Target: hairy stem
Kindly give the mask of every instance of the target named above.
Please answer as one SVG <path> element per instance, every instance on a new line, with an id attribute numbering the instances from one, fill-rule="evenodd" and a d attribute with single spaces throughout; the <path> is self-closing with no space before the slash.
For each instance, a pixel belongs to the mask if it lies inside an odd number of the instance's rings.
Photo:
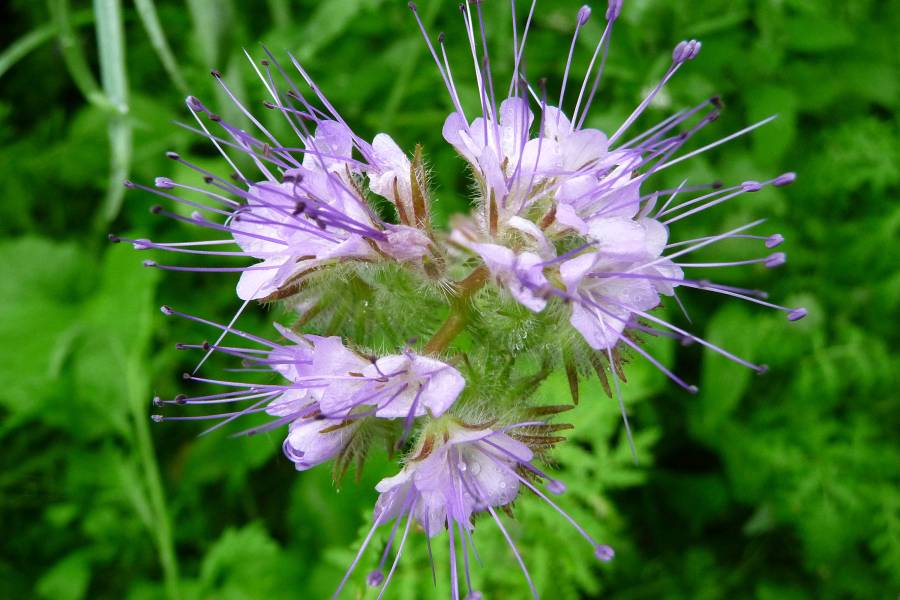
<path id="1" fill-rule="evenodd" d="M 449 345 L 464 329 L 469 319 L 469 311 L 468 302 L 472 295 L 484 286 L 489 276 L 489 270 L 483 265 L 474 270 L 464 279 L 456 284 L 457 294 L 450 300 L 450 313 L 444 323 L 425 345 L 424 352 L 428 354 L 437 354 L 443 352 Z"/>

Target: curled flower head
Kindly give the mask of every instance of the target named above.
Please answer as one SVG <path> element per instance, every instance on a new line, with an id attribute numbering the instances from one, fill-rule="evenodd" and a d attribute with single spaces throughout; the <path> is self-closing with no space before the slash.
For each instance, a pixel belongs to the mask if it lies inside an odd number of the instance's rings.
<path id="1" fill-rule="evenodd" d="M 390 525 L 386 548 L 365 582 L 385 595 L 413 525 L 430 540 L 446 534 L 450 551 L 452 599 L 463 597 L 456 571 L 461 558 L 469 600 L 481 598 L 468 576 L 476 526 L 492 520 L 509 545 L 535 599 L 539 595 L 522 552 L 496 511 L 512 512 L 512 503 L 526 491 L 551 507 L 588 542 L 596 558 L 607 562 L 615 555 L 546 494 L 563 495 L 566 485 L 540 468 L 574 423 L 558 423 L 553 419 L 572 405 L 544 405 L 537 390 L 551 373 L 564 370 L 574 403 L 579 402 L 579 379 L 594 372 L 609 395 L 616 395 L 630 443 L 631 431 L 620 388 L 625 358 L 639 356 L 688 391 L 698 391 L 651 354 L 642 341 L 645 334 L 697 343 L 759 373 L 766 369 L 687 331 L 655 310 L 670 297 L 685 311 L 678 294 L 699 290 L 783 311 L 791 322 L 803 318 L 807 310 L 770 303 L 765 293 L 712 282 L 709 270 L 750 264 L 773 269 L 786 263 L 781 234 L 754 232 L 762 220 L 688 239 L 680 238 L 679 222 L 766 189 L 794 183 L 794 173 L 736 183 L 682 181 L 677 187 L 659 187 L 656 175 L 766 124 L 770 118 L 691 150 L 696 134 L 718 119 L 724 105 L 714 96 L 638 133 L 632 130 L 671 78 L 701 53 L 699 40 L 675 43 L 665 73 L 613 132 L 587 126 L 623 2 L 608 2 L 606 21 L 581 81 L 571 80 L 574 50 L 593 12 L 586 5 L 572 16 L 573 31 L 559 93 L 527 74 L 525 50 L 535 2 L 524 21 L 516 20 L 511 81 L 494 80 L 480 1 L 461 4 L 462 42 L 471 51 L 476 103 L 464 105 L 455 80 L 466 70 L 449 65 L 443 33 L 434 44 L 413 3 L 409 6 L 444 84 L 451 109 L 441 133 L 472 175 L 475 199 L 471 214 L 454 218 L 449 232 L 432 226 L 432 192 L 422 145 L 408 152 L 384 132 L 367 141 L 354 132 L 294 56 L 285 67 L 270 53 L 256 68 L 271 99 L 264 106 L 285 118 L 297 142 L 282 144 L 234 95 L 216 71 L 212 74 L 255 129 L 252 133 L 226 122 L 193 96 L 186 101 L 199 133 L 220 151 L 234 178 L 222 178 L 172 152 L 168 157 L 201 175 L 204 187 L 159 177 L 153 186 L 126 184 L 188 207 L 188 213 L 153 207 L 154 212 L 216 233 L 207 241 L 169 242 L 119 238 L 138 249 L 245 262 L 238 266 L 186 266 L 145 261 L 148 268 L 235 273 L 240 309 L 226 326 L 166 308 L 162 310 L 219 329 L 216 342 L 180 345 L 206 353 L 187 380 L 227 388 L 226 392 L 154 400 L 162 408 L 220 407 L 216 414 L 155 416 L 156 420 L 215 420 L 212 430 L 253 414 L 269 419 L 244 431 L 251 434 L 287 426 L 283 453 L 299 471 L 332 461 L 337 482 L 352 464 L 360 468 L 372 448 L 385 448 L 402 466 L 380 482 L 371 530 L 334 595 L 339 596 L 380 527 Z M 235 323 L 251 302 L 280 303 L 293 325 L 279 328 L 280 342 L 240 330 Z M 700 261 L 690 256 L 727 240 L 756 245 L 764 254 L 737 261 Z M 198 375 L 201 365 L 212 354 L 241 361 L 248 380 Z M 385 575 L 386 560 L 396 545 L 393 562 Z"/>

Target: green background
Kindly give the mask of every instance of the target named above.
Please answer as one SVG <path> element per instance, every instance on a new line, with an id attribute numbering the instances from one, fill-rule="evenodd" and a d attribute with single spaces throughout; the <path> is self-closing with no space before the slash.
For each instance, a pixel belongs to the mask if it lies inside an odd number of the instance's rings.
<path id="1" fill-rule="evenodd" d="M 294 51 L 347 119 L 365 138 L 387 130 L 407 149 L 421 142 L 433 172 L 440 221 L 467 206 L 465 171 L 439 134 L 450 104 L 409 12 L 401 0 L 125 1 L 6 0 L 0 11 L 0 598 L 328 598 L 368 526 L 377 480 L 397 469 L 375 455 L 357 484 L 351 477 L 336 491 L 327 467 L 298 475 L 280 453 L 280 433 L 234 439 L 222 432 L 199 438 L 200 425 L 150 422 L 150 397 L 185 391 L 179 375 L 197 359 L 173 348 L 176 341 L 200 342 L 209 331 L 159 314 L 159 303 L 223 321 L 236 309 L 233 275 L 165 274 L 140 268 L 145 255 L 105 241 L 109 231 L 174 241 L 203 234 L 147 212 L 153 198 L 134 192 L 122 196 L 121 180 L 186 175 L 162 154 L 172 149 L 227 175 L 209 147 L 171 122 L 190 119 L 182 100 L 189 90 L 227 118 L 242 122 L 207 73 L 214 66 L 258 114 L 264 94 L 240 48 L 262 57 L 261 41 L 281 58 Z M 572 417 L 579 427 L 557 456 L 571 491 L 561 501 L 587 528 L 618 548 L 617 560 L 605 566 L 534 497 L 519 501 L 512 529 L 544 598 L 896 598 L 900 590 L 900 268 L 900 143 L 899 3 L 876 0 L 709 0 L 698 2 L 627 0 L 614 36 L 607 75 L 587 124 L 612 132 L 663 73 L 671 47 L 681 38 L 702 38 L 703 53 L 682 69 L 642 122 L 645 126 L 716 92 L 728 107 L 698 145 L 777 112 L 777 122 L 657 179 L 660 187 L 690 181 L 762 179 L 791 169 L 800 175 L 794 187 L 757 193 L 693 219 L 672 232 L 678 240 L 719 232 L 759 217 L 787 238 L 788 265 L 774 272 L 745 266 L 722 274 L 724 283 L 766 288 L 774 300 L 809 307 L 810 317 L 794 324 L 764 309 L 695 293 L 685 298 L 697 332 L 771 368 L 762 378 L 701 350 L 653 342 L 668 364 L 702 388 L 699 396 L 686 395 L 639 361 L 629 366 L 625 394 L 637 433 L 640 466 L 632 465 L 614 403 L 593 384 Z M 540 2 L 527 54 L 529 76 L 558 89 L 578 2 Z M 490 599 L 527 597 L 523 578 L 489 521 L 477 533 L 484 566 L 476 569 L 478 584 Z M 387 597 L 448 597 L 446 550 L 438 548 L 439 582 L 434 592 L 420 536 L 415 536 Z M 464 34 L 454 1 L 422 0 L 420 10 L 434 35 L 444 29 L 464 94 L 474 98 Z M 507 3 L 491 0 L 484 7 L 497 76 L 509 77 L 511 30 Z M 579 80 L 601 27 L 599 5 L 576 50 L 574 82 Z M 344 597 L 375 597 L 361 582 L 378 558 L 370 551 Z M 246 329 L 267 333 L 272 314 L 257 308 L 240 321 Z M 732 260 L 756 249 L 724 245 L 706 256 Z M 554 378 L 543 391 L 549 400 L 567 401 L 564 379 Z"/>

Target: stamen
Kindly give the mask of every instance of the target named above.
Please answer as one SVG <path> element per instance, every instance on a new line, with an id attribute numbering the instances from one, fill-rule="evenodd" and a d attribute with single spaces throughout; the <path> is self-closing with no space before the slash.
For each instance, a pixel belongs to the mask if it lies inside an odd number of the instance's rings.
<path id="1" fill-rule="evenodd" d="M 591 14 L 591 10 L 589 6 L 585 5 L 579 9 L 577 16 L 577 21 L 575 31 L 572 38 L 563 77 L 558 105 L 559 111 L 557 115 L 557 126 L 564 107 L 564 98 L 570 69 L 575 47 L 581 28 L 589 19 Z"/>

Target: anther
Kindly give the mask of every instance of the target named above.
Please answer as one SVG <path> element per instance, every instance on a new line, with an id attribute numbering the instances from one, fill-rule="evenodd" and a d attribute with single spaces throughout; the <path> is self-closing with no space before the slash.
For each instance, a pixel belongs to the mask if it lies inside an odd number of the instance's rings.
<path id="1" fill-rule="evenodd" d="M 773 180 L 773 184 L 777 187 L 781 187 L 789 185 L 793 183 L 796 179 L 796 173 L 792 172 L 787 172 L 777 177 Z"/>
<path id="2" fill-rule="evenodd" d="M 588 5 L 584 5 L 578 10 L 577 16 L 578 23 L 581 27 L 588 21 L 591 15 L 591 9 Z"/>
<path id="3" fill-rule="evenodd" d="M 153 405 L 158 407 L 163 406 L 163 402 L 161 398 L 159 396 L 155 396 L 152 400 Z"/>
<path id="4" fill-rule="evenodd" d="M 113 243 L 117 243 L 121 242 L 121 238 L 111 233 L 109 234 L 108 235 L 108 240 Z"/>
<path id="5" fill-rule="evenodd" d="M 409 2 L 408 3 L 408 8 L 414 12 L 418 11 L 417 10 L 417 5 L 415 4 L 416 3 L 411 1 Z"/>
<path id="6" fill-rule="evenodd" d="M 203 180 L 206 184 L 212 184 L 212 183 L 214 180 L 215 179 L 211 176 L 205 176 L 204 175 Z"/>
<path id="7" fill-rule="evenodd" d="M 128 180 L 124 180 L 122 185 L 126 188 L 130 189 L 134 189 L 136 186 L 132 181 Z"/>
<path id="8" fill-rule="evenodd" d="M 566 492 L 567 487 L 562 481 L 556 480 L 549 480 L 546 485 L 546 489 L 555 495 L 560 495 Z"/>
<path id="9" fill-rule="evenodd" d="M 694 394 L 698 394 L 699 390 L 698 386 L 694 385 L 690 385 L 686 388 L 689 393 Z"/>
<path id="10" fill-rule="evenodd" d="M 274 109 L 276 108 L 275 104 L 270 101 L 263 101 L 263 104 L 265 108 L 270 109 Z"/>
<path id="11" fill-rule="evenodd" d="M 597 559 L 602 561 L 607 562 L 611 561 L 615 556 L 615 552 L 612 547 L 604 544 L 600 544 L 595 547 L 594 554 Z"/>
<path id="12" fill-rule="evenodd" d="M 182 375 L 182 379 L 185 380 L 191 380 L 192 376 L 191 373 L 187 372 L 183 372 Z"/>
<path id="13" fill-rule="evenodd" d="M 676 45 L 672 55 L 674 62 L 679 64 L 694 59 L 698 55 L 702 45 L 698 40 L 690 40 L 688 41 L 683 41 Z"/>
<path id="14" fill-rule="evenodd" d="M 222 120 L 221 116 L 217 114 L 213 113 L 209 115 L 210 120 L 214 122 L 221 122 Z"/>
<path id="15" fill-rule="evenodd" d="M 609 21 L 615 20 L 619 17 L 622 8 L 623 0 L 609 0 L 609 2 L 605 17 Z"/>
<path id="16" fill-rule="evenodd" d="M 765 242 L 765 246 L 770 249 L 778 246 L 784 242 L 784 237 L 780 234 L 776 233 L 768 237 Z"/>
<path id="17" fill-rule="evenodd" d="M 210 71 L 210 74 L 215 78 L 220 79 L 223 77 L 222 76 L 221 72 L 215 69 L 214 69 Z"/>
<path id="18" fill-rule="evenodd" d="M 711 189 L 716 190 L 721 189 L 724 185 L 722 181 L 717 180 L 717 181 L 712 182 L 711 187 Z"/>
<path id="19" fill-rule="evenodd" d="M 156 177 L 154 183 L 157 188 L 166 189 L 170 189 L 175 187 L 175 182 L 169 178 L 165 177 Z"/>
<path id="20" fill-rule="evenodd" d="M 151 259 L 148 259 L 143 261 L 143 266 L 146 267 L 156 267 L 157 265 L 156 261 L 155 261 Z"/>
<path id="21" fill-rule="evenodd" d="M 262 59 L 260 62 L 262 66 L 269 66 L 270 62 L 266 59 Z"/>
<path id="22" fill-rule="evenodd" d="M 179 154 L 175 152 L 169 151 L 170 152 L 166 152 L 165 156 L 170 159 L 173 160 L 180 160 L 180 156 Z"/>
<path id="23" fill-rule="evenodd" d="M 202 349 L 207 352 L 210 348 L 211 347 L 208 341 L 204 341 L 202 345 Z"/>
<path id="24" fill-rule="evenodd" d="M 769 368 L 770 367 L 766 364 L 761 364 L 757 366 L 756 370 L 759 375 L 762 375 L 768 372 Z"/>
<path id="25" fill-rule="evenodd" d="M 185 101 L 187 106 L 192 110 L 196 112 L 203 112 L 204 108 L 203 104 L 199 100 L 199 99 L 194 96 L 187 96 Z"/>
<path id="26" fill-rule="evenodd" d="M 776 268 L 785 264 L 786 260 L 786 254 L 782 252 L 776 252 L 771 255 L 766 259 L 764 263 L 767 268 Z"/>
<path id="27" fill-rule="evenodd" d="M 158 214 L 163 210 L 162 206 L 157 204 L 150 207 L 149 211 L 153 214 Z"/>
<path id="28" fill-rule="evenodd" d="M 788 314 L 787 317 L 789 321 L 797 321 L 806 317 L 808 313 L 807 309 L 803 308 L 792 309 Z"/>
<path id="29" fill-rule="evenodd" d="M 743 192 L 756 192 L 762 189 L 762 184 L 756 181 L 747 181 L 740 184 Z"/>
<path id="30" fill-rule="evenodd" d="M 150 416 L 153 421 L 158 423 L 163 421 L 164 417 L 158 414 L 154 414 Z"/>
<path id="31" fill-rule="evenodd" d="M 176 403 L 176 404 L 183 405 L 187 403 L 187 396 L 183 394 L 177 394 L 174 399 Z"/>
<path id="32" fill-rule="evenodd" d="M 174 312 L 169 306 L 165 305 L 164 305 L 160 307 L 161 312 L 165 315 L 167 316 L 171 316 Z"/>
<path id="33" fill-rule="evenodd" d="M 714 106 L 719 109 L 724 108 L 724 103 L 722 100 L 721 96 L 717 95 L 711 97 L 709 101 Z"/>
<path id="34" fill-rule="evenodd" d="M 439 33 L 438 38 L 438 42 L 439 44 L 443 44 L 445 41 L 445 34 L 443 31 Z"/>
<path id="35" fill-rule="evenodd" d="M 384 579 L 384 574 L 379 570 L 372 570 L 367 576 L 366 580 L 367 584 L 371 587 L 379 587 L 383 583 Z"/>

